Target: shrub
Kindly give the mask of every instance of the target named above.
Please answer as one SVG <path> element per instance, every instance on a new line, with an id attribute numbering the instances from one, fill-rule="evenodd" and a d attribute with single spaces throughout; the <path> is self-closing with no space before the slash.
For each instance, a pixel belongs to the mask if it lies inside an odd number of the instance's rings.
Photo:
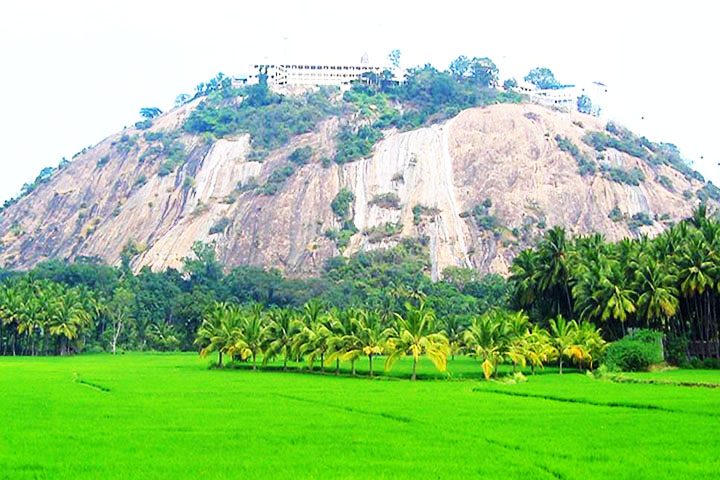
<path id="1" fill-rule="evenodd" d="M 226 217 L 222 217 L 210 228 L 209 233 L 211 235 L 222 233 L 226 230 L 230 223 L 230 219 Z"/>
<path id="2" fill-rule="evenodd" d="M 706 202 L 710 199 L 720 202 L 720 189 L 711 182 L 709 182 L 697 191 L 697 198 L 701 200 L 702 202 Z"/>
<path id="3" fill-rule="evenodd" d="M 581 152 L 577 146 L 569 139 L 560 135 L 556 135 L 555 139 L 558 145 L 561 150 L 570 154 L 575 160 L 578 166 L 578 171 L 581 176 L 591 175 L 596 172 L 596 165 L 594 161 Z"/>
<path id="4" fill-rule="evenodd" d="M 336 196 L 331 203 L 331 208 L 335 215 L 342 220 L 349 218 L 350 208 L 355 199 L 353 192 L 348 189 L 342 188 Z"/>
<path id="5" fill-rule="evenodd" d="M 350 242 L 350 238 L 358 231 L 353 222 L 344 222 L 342 227 L 340 230 L 332 229 L 327 230 L 324 234 L 327 239 L 333 240 L 340 251 L 344 250 Z"/>
<path id="6" fill-rule="evenodd" d="M 264 84 L 247 86 L 240 90 L 223 89 L 211 93 L 188 117 L 183 127 L 188 133 L 201 133 L 208 132 L 219 138 L 238 133 L 250 134 L 252 147 L 263 150 L 270 150 L 287 144 L 293 136 L 312 131 L 321 120 L 338 112 L 337 108 L 330 101 L 329 92 L 325 89 L 300 96 L 284 96 L 273 93 Z M 235 99 L 238 95 L 244 97 L 240 103 Z"/>
<path id="7" fill-rule="evenodd" d="M 628 225 L 631 230 L 635 230 L 643 226 L 648 226 L 654 223 L 652 218 L 645 212 L 639 212 L 634 214 L 628 222 Z"/>
<path id="8" fill-rule="evenodd" d="M 389 209 L 400 209 L 400 199 L 398 195 L 392 192 L 389 192 L 376 195 L 370 200 L 369 205 L 376 205 L 382 208 Z"/>
<path id="9" fill-rule="evenodd" d="M 161 178 L 162 177 L 169 175 L 173 170 L 172 165 L 167 163 L 163 163 L 159 168 L 158 170 L 158 174 Z"/>
<path id="10" fill-rule="evenodd" d="M 250 176 L 243 182 L 238 182 L 236 189 L 238 192 L 242 192 L 251 191 L 257 189 L 259 185 L 256 178 L 254 176 Z"/>
<path id="11" fill-rule="evenodd" d="M 99 159 L 97 163 L 97 167 L 100 168 L 101 168 L 109 162 L 110 158 L 110 156 L 109 155 L 105 155 Z"/>
<path id="12" fill-rule="evenodd" d="M 604 363 L 610 371 L 637 371 L 646 370 L 649 366 L 663 361 L 662 333 L 653 330 L 639 329 L 619 340 L 608 345 L 604 358 Z"/>
<path id="13" fill-rule="evenodd" d="M 146 141 L 150 142 L 155 141 L 160 141 L 164 138 L 165 134 L 164 132 L 160 131 L 156 132 L 145 132 L 143 133 L 143 137 Z"/>
<path id="14" fill-rule="evenodd" d="M 134 185 L 134 187 L 140 187 L 146 184 L 147 183 L 147 179 L 146 175 L 142 174 L 135 180 Z"/>
<path id="15" fill-rule="evenodd" d="M 629 170 L 626 170 L 621 168 L 604 166 L 602 169 L 604 177 L 609 180 L 618 183 L 635 186 L 639 186 L 645 179 L 643 172 L 639 168 L 635 167 Z"/>
<path id="16" fill-rule="evenodd" d="M 152 125 L 152 121 L 149 119 L 144 119 L 146 120 L 139 121 L 134 124 L 135 128 L 143 130 L 149 129 Z"/>
<path id="17" fill-rule="evenodd" d="M 608 217 L 610 219 L 614 222 L 620 222 L 624 217 L 621 210 L 620 210 L 618 206 L 616 206 L 609 212 Z"/>
<path id="18" fill-rule="evenodd" d="M 282 183 L 294 173 L 293 167 L 288 165 L 288 166 L 278 168 L 272 171 L 268 178 L 268 183 Z"/>
<path id="19" fill-rule="evenodd" d="M 296 164 L 301 165 L 307 164 L 312 157 L 313 153 L 312 147 L 306 146 L 294 150 L 288 157 L 288 160 Z"/>
<path id="20" fill-rule="evenodd" d="M 364 233 L 370 243 L 377 243 L 381 241 L 386 238 L 396 235 L 402 231 L 402 224 L 389 222 L 382 225 L 369 228 Z"/>
<path id="21" fill-rule="evenodd" d="M 287 165 L 283 167 L 277 168 L 271 172 L 265 185 L 260 190 L 263 195 L 273 195 L 279 191 L 280 187 L 285 181 L 288 178 L 294 173 L 294 167 Z"/>
<path id="22" fill-rule="evenodd" d="M 355 130 L 349 127 L 345 127 L 341 129 L 336 138 L 336 148 L 335 161 L 339 164 L 343 164 L 351 161 L 369 156 L 372 152 L 375 143 L 383 137 L 382 131 L 378 127 L 371 125 L 364 125 Z"/>
<path id="23" fill-rule="evenodd" d="M 436 207 L 429 207 L 421 204 L 417 204 L 412 208 L 413 217 L 413 221 L 414 225 L 418 225 L 422 222 L 422 217 L 426 215 L 436 215 L 440 213 L 440 210 Z"/>
<path id="24" fill-rule="evenodd" d="M 489 214 L 489 207 L 492 203 L 491 199 L 487 199 L 481 204 L 477 204 L 469 214 L 472 216 L 476 224 L 480 229 L 487 230 L 493 230 L 500 224 L 494 215 Z"/>
<path id="25" fill-rule="evenodd" d="M 671 192 L 674 191 L 673 185 L 671 181 L 667 176 L 663 175 L 657 175 L 655 179 L 658 183 Z"/>

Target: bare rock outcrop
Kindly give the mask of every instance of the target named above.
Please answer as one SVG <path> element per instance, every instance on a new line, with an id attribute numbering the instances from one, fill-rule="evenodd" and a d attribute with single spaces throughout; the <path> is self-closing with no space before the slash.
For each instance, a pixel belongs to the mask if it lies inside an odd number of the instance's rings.
<path id="1" fill-rule="evenodd" d="M 371 157 L 343 165 L 321 165 L 320 158 L 332 156 L 338 120 L 326 120 L 313 132 L 293 138 L 288 146 L 274 151 L 262 161 L 252 160 L 248 135 L 215 140 L 179 133 L 184 118 L 195 105 L 191 103 L 159 118 L 149 132 L 177 131 L 172 141 L 180 142 L 185 152 L 184 163 L 162 177 L 158 172 L 159 162 L 153 160 L 153 136 L 131 129 L 103 140 L 0 215 L 0 262 L 8 267 L 28 268 L 47 258 L 99 257 L 116 265 L 124 248 L 132 241 L 140 252 L 132 261 L 134 269 L 178 267 L 196 241 L 213 242 L 220 259 L 228 265 L 250 264 L 277 267 L 292 275 L 313 275 L 332 256 L 394 245 L 403 237 L 416 237 L 430 248 L 433 276 L 438 278 L 447 266 L 463 266 L 505 274 L 515 254 L 532 243 L 550 226 L 562 225 L 572 233 L 602 232 L 608 239 L 659 233 L 671 222 L 687 217 L 697 201 L 687 198 L 704 185 L 665 165 L 655 165 L 613 149 L 603 152 L 603 163 L 625 169 L 639 168 L 646 178 L 639 186 L 617 183 L 599 174 L 580 176 L 575 159 L 557 146 L 556 134 L 571 140 L 589 159 L 599 156 L 581 140 L 586 132 L 605 128 L 594 117 L 556 112 L 536 105 L 500 105 L 466 110 L 447 122 L 407 132 L 388 131 Z M 343 227 L 329 205 L 342 188 L 353 192 L 352 219 L 357 230 L 342 253 L 327 232 Z M 259 189 L 277 169 L 288 165 L 288 155 L 301 145 L 313 147 L 313 161 L 295 168 L 272 196 Z M 641 213 L 650 223 L 642 226 L 627 220 Z"/>

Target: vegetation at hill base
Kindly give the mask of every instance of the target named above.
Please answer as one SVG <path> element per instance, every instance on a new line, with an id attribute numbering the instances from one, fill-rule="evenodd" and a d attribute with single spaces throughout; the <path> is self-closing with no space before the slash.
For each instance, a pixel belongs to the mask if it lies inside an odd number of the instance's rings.
<path id="1" fill-rule="evenodd" d="M 443 371 L 449 356 L 473 355 L 487 378 L 497 374 L 501 363 L 541 368 L 550 363 L 591 369 L 602 361 L 607 341 L 621 339 L 627 332 L 648 327 L 665 335 L 664 358 L 671 363 L 688 365 L 691 356 L 706 358 L 717 356 L 718 321 L 714 314 L 718 305 L 720 223 L 701 206 L 691 217 L 651 240 L 645 237 L 608 244 L 599 234 L 569 239 L 561 228 L 550 229 L 534 249 L 523 251 L 513 262 L 509 283 L 496 275 L 482 276 L 470 269 L 448 268 L 441 282 L 429 281 L 427 254 L 420 244 L 406 239 L 396 248 L 331 259 L 320 278 L 286 279 L 277 271 L 242 266 L 225 273 L 211 245 L 197 243 L 181 271 L 152 272 L 147 268 L 134 275 L 129 269 L 130 254 L 118 269 L 87 259 L 72 264 L 49 261 L 28 272 L 4 272 L 0 294 L 1 327 L 0 350 L 3 354 L 39 354 L 126 349 L 201 349 L 204 353 L 217 352 L 220 358 L 242 361 L 302 360 L 326 367 L 328 361 L 383 357 L 386 368 L 391 368 L 395 358 L 409 354 L 416 360 L 426 355 Z M 349 215 L 343 197 L 335 203 L 338 215 Z M 617 360 L 609 368 L 629 364 Z M 54 302 L 37 300 L 52 295 Z M 630 350 L 640 346 L 628 341 Z"/>

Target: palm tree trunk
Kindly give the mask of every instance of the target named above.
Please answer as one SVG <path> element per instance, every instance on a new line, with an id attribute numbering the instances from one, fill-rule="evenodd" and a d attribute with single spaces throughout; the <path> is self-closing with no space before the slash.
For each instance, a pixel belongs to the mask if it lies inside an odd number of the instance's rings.
<path id="1" fill-rule="evenodd" d="M 354 359 L 352 359 L 351 364 L 352 372 L 352 376 L 356 376 L 356 370 L 355 366 L 356 360 Z"/>
<path id="2" fill-rule="evenodd" d="M 414 355 L 413 357 L 413 364 L 411 380 L 415 381 L 417 377 L 416 375 L 417 359 Z"/>
<path id="3" fill-rule="evenodd" d="M 222 355 L 223 357 L 222 351 L 219 350 L 218 353 L 218 362 L 217 367 L 220 368 L 222 367 Z M 114 344 L 113 347 L 113 354 L 115 354 L 114 349 Z"/>
<path id="4" fill-rule="evenodd" d="M 369 376 L 372 377 L 373 377 L 373 354 L 369 354 L 368 356 L 369 362 Z"/>
<path id="5" fill-rule="evenodd" d="M 562 355 L 560 355 L 559 362 L 559 374 L 562 374 L 563 372 L 563 364 Z"/>
<path id="6" fill-rule="evenodd" d="M 564 287 L 565 293 L 568 309 L 568 314 L 571 315 L 573 310 L 572 311 L 572 306 L 571 299 L 567 283 L 564 283 Z"/>
<path id="7" fill-rule="evenodd" d="M 339 375 L 340 371 L 339 366 L 339 359 L 336 359 L 336 365 L 335 374 L 338 375 Z"/>
<path id="8" fill-rule="evenodd" d="M 284 372 L 287 371 L 287 362 L 288 358 L 287 354 L 285 354 L 283 360 L 283 370 Z"/>
<path id="9" fill-rule="evenodd" d="M 254 351 L 252 354 L 252 370 L 254 371 L 257 369 L 256 364 L 256 354 Z"/>
<path id="10" fill-rule="evenodd" d="M 321 373 L 324 373 L 325 371 L 325 366 L 324 361 L 325 363 L 324 356 L 324 352 L 321 352 Z"/>

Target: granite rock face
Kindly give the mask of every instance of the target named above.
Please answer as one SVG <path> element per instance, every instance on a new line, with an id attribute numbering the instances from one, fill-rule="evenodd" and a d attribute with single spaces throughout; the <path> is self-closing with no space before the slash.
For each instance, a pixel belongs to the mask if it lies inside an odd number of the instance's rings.
<path id="1" fill-rule="evenodd" d="M 429 247 L 435 279 L 449 266 L 472 267 L 485 272 L 506 273 L 514 255 L 534 242 L 546 228 L 560 224 L 572 233 L 602 232 L 608 239 L 659 233 L 671 222 L 687 217 L 697 202 L 693 194 L 704 185 L 665 165 L 656 165 L 610 148 L 600 155 L 580 140 L 587 131 L 603 130 L 604 124 L 592 117 L 558 112 L 532 104 L 504 104 L 466 110 L 441 124 L 406 132 L 387 131 L 370 157 L 343 165 L 321 163 L 322 157 L 332 158 L 339 119 L 325 120 L 314 132 L 294 137 L 289 145 L 274 151 L 261 162 L 252 160 L 249 136 L 210 140 L 195 135 L 177 134 L 174 141 L 186 150 L 184 162 L 168 175 L 158 175 L 161 160 L 153 160 L 155 142 L 133 128 L 109 137 L 76 158 L 70 165 L 0 215 L 0 264 L 15 268 L 29 268 L 43 260 L 54 258 L 98 257 L 113 265 L 119 263 L 122 250 L 131 242 L 139 248 L 131 263 L 134 269 L 178 267 L 196 240 L 214 244 L 220 260 L 230 266 L 246 264 L 278 267 L 292 276 L 313 275 L 332 256 L 391 246 L 404 237 L 416 237 Z M 556 134 L 571 140 L 589 159 L 627 170 L 638 167 L 646 178 L 638 187 L 611 181 L 600 174 L 580 176 L 575 158 L 558 148 Z M 330 205 L 340 189 L 349 189 L 355 197 L 350 210 L 357 231 L 342 252 L 326 232 L 343 228 Z M 313 148 L 313 158 L 306 165 L 293 165 L 294 170 L 273 195 L 262 194 L 261 189 L 274 170 L 288 166 L 288 155 L 301 145 Z M 178 131 L 185 117 L 197 103 L 192 103 L 158 118 L 149 132 Z M 653 223 L 641 226 L 631 221 L 634 214 L 642 214 Z"/>

